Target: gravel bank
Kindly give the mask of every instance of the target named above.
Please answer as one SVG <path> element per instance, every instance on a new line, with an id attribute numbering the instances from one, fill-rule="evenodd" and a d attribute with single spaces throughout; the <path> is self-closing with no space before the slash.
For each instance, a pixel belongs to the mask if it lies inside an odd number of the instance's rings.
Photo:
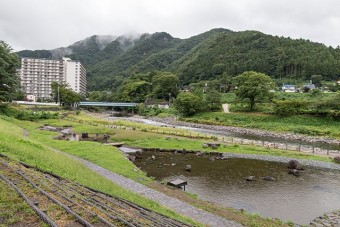
<path id="1" fill-rule="evenodd" d="M 251 154 L 245 154 L 227 153 L 223 153 L 223 156 L 230 158 L 241 158 L 252 159 L 270 161 L 275 162 L 288 163 L 290 160 L 295 159 L 305 166 L 308 166 L 316 168 L 320 168 L 336 170 L 340 170 L 340 164 L 338 164 L 330 162 L 326 162 L 314 160 L 299 159 L 286 157 L 278 156 L 261 155 Z"/>
<path id="2" fill-rule="evenodd" d="M 315 137 L 297 134 L 291 133 L 280 133 L 263 130 L 243 128 L 239 127 L 227 126 L 212 125 L 193 123 L 181 121 L 176 120 L 172 118 L 159 118 L 153 117 L 148 119 L 162 123 L 169 124 L 179 126 L 191 127 L 218 131 L 223 132 L 228 132 L 240 134 L 251 135 L 265 137 L 271 137 L 275 138 L 293 140 L 309 142 L 313 143 L 314 142 L 318 142 L 330 144 L 335 144 L 340 146 L 340 140 L 324 137 Z"/>

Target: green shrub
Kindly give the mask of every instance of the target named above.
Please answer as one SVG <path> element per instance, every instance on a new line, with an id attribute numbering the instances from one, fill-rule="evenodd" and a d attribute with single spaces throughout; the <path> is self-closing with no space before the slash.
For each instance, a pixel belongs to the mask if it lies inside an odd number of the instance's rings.
<path id="1" fill-rule="evenodd" d="M 335 158 L 334 156 L 334 160 L 336 163 L 340 163 L 340 156 L 336 156 Z"/>
<path id="2" fill-rule="evenodd" d="M 296 114 L 300 114 L 304 112 L 304 110 L 306 110 L 309 104 L 309 102 L 304 100 L 298 99 L 294 99 L 296 100 L 273 100 L 274 106 L 274 112 L 276 115 L 283 116 L 288 116 Z"/>

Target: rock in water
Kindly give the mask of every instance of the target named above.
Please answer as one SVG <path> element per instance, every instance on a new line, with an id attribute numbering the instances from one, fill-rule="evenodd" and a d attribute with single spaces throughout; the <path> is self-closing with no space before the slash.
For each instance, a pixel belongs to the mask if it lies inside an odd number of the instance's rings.
<path id="1" fill-rule="evenodd" d="M 270 176 L 265 176 L 267 177 L 263 177 L 262 179 L 268 181 L 275 181 L 275 178 L 274 178 Z"/>
<path id="2" fill-rule="evenodd" d="M 192 166 L 190 165 L 186 165 L 185 170 L 186 171 L 191 172 L 192 168 Z"/>
<path id="3" fill-rule="evenodd" d="M 288 168 L 291 169 L 297 169 L 297 170 L 301 168 L 300 165 L 300 163 L 296 160 L 290 160 L 288 163 Z"/>
<path id="4" fill-rule="evenodd" d="M 300 176 L 300 171 L 296 169 L 291 169 L 287 172 L 290 174 L 293 174 L 295 176 Z"/>
<path id="5" fill-rule="evenodd" d="M 249 176 L 244 180 L 249 181 L 256 181 L 256 180 L 255 176 Z"/>

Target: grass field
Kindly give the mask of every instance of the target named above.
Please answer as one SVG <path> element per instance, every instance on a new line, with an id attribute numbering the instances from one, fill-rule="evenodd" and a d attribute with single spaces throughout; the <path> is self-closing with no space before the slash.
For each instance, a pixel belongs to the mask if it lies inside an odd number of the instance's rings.
<path id="1" fill-rule="evenodd" d="M 149 185 L 154 183 L 147 175 L 139 170 L 130 162 L 115 148 L 107 146 L 94 142 L 76 142 L 57 140 L 52 139 L 59 133 L 43 131 L 38 128 L 46 124 L 56 126 L 70 126 L 75 131 L 79 133 L 83 132 L 94 133 L 110 133 L 112 141 L 122 141 L 132 146 L 151 147 L 216 151 L 202 148 L 203 143 L 213 140 L 191 139 L 182 137 L 172 136 L 170 140 L 166 139 L 169 135 L 158 134 L 157 130 L 152 133 L 142 131 L 110 128 L 99 125 L 109 123 L 86 115 L 81 114 L 78 116 L 74 115 L 74 120 L 86 120 L 92 122 L 98 125 L 89 125 L 63 119 L 56 119 L 40 120 L 37 122 L 21 121 L 6 117 L 0 117 L 0 124 L 1 128 L 0 137 L 0 152 L 16 160 L 20 160 L 39 167 L 80 183 L 130 200 L 148 208 L 193 224 L 198 224 L 193 221 L 159 205 L 158 204 L 139 195 L 127 191 L 88 169 L 78 162 L 60 153 L 54 152 L 51 148 L 57 149 L 84 158 L 112 171 Z M 225 217 L 232 214 L 233 220 L 241 220 L 246 226 L 282 226 L 287 224 L 281 222 L 262 218 L 257 215 L 243 213 L 233 209 L 229 210 L 202 203 L 198 201 L 190 201 L 189 202 L 204 209 L 212 211 L 216 213 L 224 213 Z M 281 155 L 292 157 L 330 161 L 330 159 L 301 153 L 283 151 L 275 149 L 269 150 L 261 147 L 251 146 L 243 146 L 230 144 L 227 146 L 218 148 L 217 151 L 256 154 Z M 29 137 L 23 136 L 23 128 L 29 131 Z M 128 126 L 146 127 L 142 124 L 138 125 L 130 125 Z"/>
<path id="2" fill-rule="evenodd" d="M 45 170 L 53 172 L 68 179 L 73 180 L 85 185 L 126 199 L 139 204 L 150 209 L 192 224 L 198 224 L 187 217 L 182 216 L 166 208 L 151 200 L 129 191 L 113 183 L 107 179 L 85 167 L 83 164 L 61 153 L 55 152 L 49 148 L 48 139 L 53 142 L 50 137 L 54 135 L 43 132 L 35 128 L 41 124 L 30 122 L 22 122 L 6 117 L 0 117 L 0 125 L 1 129 L 0 134 L 0 153 L 6 155 L 15 160 L 22 161 L 32 165 L 37 166 Z M 135 174 L 134 177 L 139 176 L 145 177 L 145 174 L 140 171 L 136 172 L 132 169 L 136 168 L 125 159 L 116 158 L 121 162 L 125 161 L 128 166 L 124 168 L 128 175 L 131 174 Z M 15 124 L 19 124 L 25 127 L 30 133 L 29 139 L 23 135 L 23 129 Z M 101 161 L 106 163 L 107 156 L 99 156 L 97 161 Z M 69 151 L 70 153 L 75 152 L 73 145 L 69 146 L 65 146 Z M 60 145 L 57 140 L 54 147 L 57 148 L 63 145 Z M 72 144 L 67 141 L 59 141 L 65 143 Z M 0 201 L 4 199 L 1 195 Z M 102 145 L 98 144 L 99 148 Z M 45 141 L 46 143 L 40 142 Z"/>

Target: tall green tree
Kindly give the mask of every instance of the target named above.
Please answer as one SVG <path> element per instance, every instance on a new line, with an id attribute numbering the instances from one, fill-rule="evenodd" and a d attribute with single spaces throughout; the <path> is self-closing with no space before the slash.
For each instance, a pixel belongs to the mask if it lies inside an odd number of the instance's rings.
<path id="1" fill-rule="evenodd" d="M 275 87 L 273 82 L 271 78 L 264 74 L 253 71 L 247 71 L 233 79 L 233 83 L 235 87 L 235 93 L 238 99 L 249 103 L 249 107 L 252 112 L 256 103 L 263 102 L 271 96 L 270 90 Z"/>
<path id="2" fill-rule="evenodd" d="M 75 92 L 69 88 L 68 87 L 66 84 L 62 83 L 52 82 L 51 86 L 52 90 L 52 94 L 51 95 L 53 100 L 56 102 L 60 101 L 60 105 L 61 104 L 66 107 L 72 107 L 75 103 L 80 102 L 82 98 L 81 95 Z"/>
<path id="3" fill-rule="evenodd" d="M 212 89 L 210 89 L 206 94 L 205 98 L 205 102 L 207 106 L 207 109 L 212 110 L 212 111 L 221 109 L 222 97 L 221 93 L 216 90 Z"/>
<path id="4" fill-rule="evenodd" d="M 18 76 L 16 72 L 17 67 L 19 67 L 19 57 L 14 53 L 9 45 L 3 41 L 0 41 L 0 102 L 13 100 L 16 96 L 20 82 Z"/>
<path id="5" fill-rule="evenodd" d="M 174 106 L 176 110 L 180 113 L 185 116 L 189 116 L 194 114 L 198 112 L 201 109 L 202 105 L 202 99 L 195 95 L 190 92 L 181 92 L 177 97 L 174 103 Z"/>
<path id="6" fill-rule="evenodd" d="M 124 84 L 121 90 L 120 95 L 120 100 L 128 102 L 135 102 L 140 103 L 145 101 L 146 97 L 150 94 L 151 90 L 151 83 L 144 81 L 135 81 L 137 82 L 133 82 Z"/>
<path id="7" fill-rule="evenodd" d="M 153 78 L 153 83 L 152 81 L 153 89 L 153 94 L 158 98 L 169 99 L 171 95 L 171 97 L 176 97 L 179 91 L 178 85 L 179 83 L 179 78 L 175 75 L 171 73 L 167 72 L 160 72 L 155 76 Z"/>

